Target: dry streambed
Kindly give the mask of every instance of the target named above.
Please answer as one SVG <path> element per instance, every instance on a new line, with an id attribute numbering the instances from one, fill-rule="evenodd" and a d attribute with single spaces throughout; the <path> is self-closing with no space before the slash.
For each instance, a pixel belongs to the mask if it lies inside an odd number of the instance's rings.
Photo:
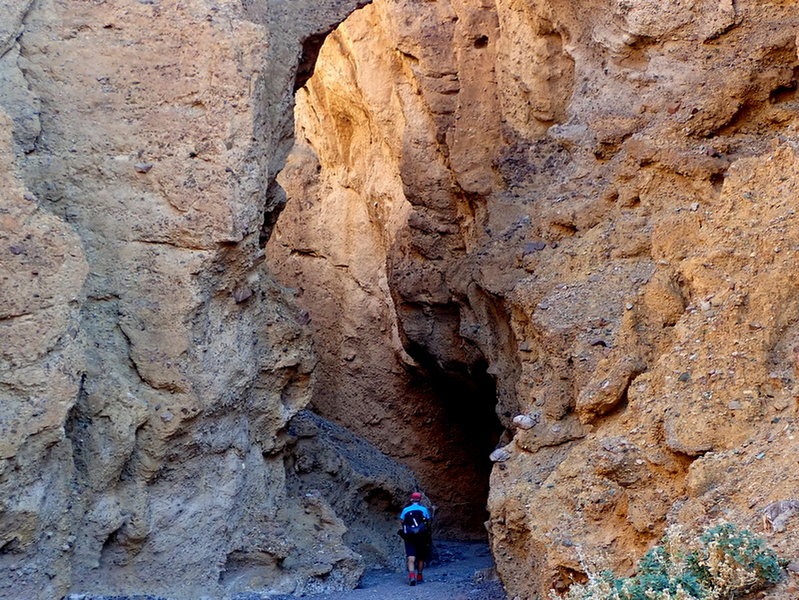
<path id="1" fill-rule="evenodd" d="M 407 586 L 404 573 L 391 571 L 369 571 L 364 577 L 359 588 L 355 590 L 302 597 L 308 600 L 507 600 L 500 584 L 492 578 L 493 562 L 487 546 L 479 543 L 437 542 L 436 547 L 436 558 L 425 571 L 425 583 L 414 587 Z M 114 597 L 74 594 L 66 600 L 169 600 L 151 596 L 134 596 Z M 232 600 L 296 600 L 296 595 L 270 596 L 255 593 L 236 595 Z"/>

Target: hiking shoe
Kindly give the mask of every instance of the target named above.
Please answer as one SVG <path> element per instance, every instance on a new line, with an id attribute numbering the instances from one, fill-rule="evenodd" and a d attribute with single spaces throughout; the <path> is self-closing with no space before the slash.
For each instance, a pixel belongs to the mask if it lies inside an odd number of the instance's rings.
<path id="1" fill-rule="evenodd" d="M 408 579 L 408 584 L 411 586 L 415 586 L 417 582 L 417 578 L 416 574 L 409 574 Z"/>
<path id="2" fill-rule="evenodd" d="M 416 577 L 416 582 L 420 584 L 424 582 L 424 579 L 422 574 L 420 573 L 418 573 Z"/>

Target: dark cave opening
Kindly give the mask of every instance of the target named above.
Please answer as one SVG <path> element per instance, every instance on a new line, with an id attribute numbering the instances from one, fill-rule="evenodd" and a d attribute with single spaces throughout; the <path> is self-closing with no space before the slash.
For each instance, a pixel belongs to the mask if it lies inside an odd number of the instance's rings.
<path id="1" fill-rule="evenodd" d="M 408 352 L 423 366 L 419 375 L 426 379 L 419 384 L 428 386 L 439 413 L 436 422 L 428 425 L 427 433 L 430 444 L 436 444 L 443 457 L 436 457 L 417 474 L 428 487 L 429 494 L 440 507 L 437 519 L 437 529 L 442 536 L 454 539 L 475 540 L 487 538 L 485 523 L 488 518 L 487 503 L 492 465 L 489 456 L 496 446 L 504 430 L 495 412 L 496 396 L 496 381 L 487 371 L 488 365 L 484 359 L 467 366 L 462 364 L 441 366 L 427 354 L 417 347 L 411 347 Z"/>

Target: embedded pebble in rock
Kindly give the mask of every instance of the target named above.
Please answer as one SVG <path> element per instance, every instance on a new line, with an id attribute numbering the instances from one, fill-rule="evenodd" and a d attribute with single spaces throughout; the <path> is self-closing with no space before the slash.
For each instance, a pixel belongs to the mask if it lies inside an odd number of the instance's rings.
<path id="1" fill-rule="evenodd" d="M 509 460 L 512 456 L 511 452 L 504 448 L 498 448 L 491 453 L 489 458 L 493 462 L 503 462 Z"/>
<path id="2" fill-rule="evenodd" d="M 531 429 L 540 421 L 540 416 L 537 412 L 534 417 L 529 415 L 518 415 L 514 417 L 513 422 L 518 428 L 526 430 Z"/>

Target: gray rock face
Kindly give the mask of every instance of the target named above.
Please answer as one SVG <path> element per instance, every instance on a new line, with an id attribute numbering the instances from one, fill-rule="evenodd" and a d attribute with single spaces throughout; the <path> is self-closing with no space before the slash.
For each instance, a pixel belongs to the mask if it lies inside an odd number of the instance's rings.
<path id="1" fill-rule="evenodd" d="M 348 528 L 343 538 L 346 544 L 360 554 L 369 566 L 400 567 L 404 556 L 398 534 L 397 516 L 406 502 L 409 492 L 419 489 L 419 483 L 409 469 L 388 458 L 375 446 L 344 428 L 322 418 L 309 411 L 302 411 L 291 421 L 288 432 L 291 439 L 287 462 L 287 488 L 294 497 L 319 496 L 325 500 Z"/>
<path id="2" fill-rule="evenodd" d="M 263 248 L 287 195 L 274 183 L 292 142 L 293 89 L 307 78 L 323 35 L 361 4 L 358 0 L 114 0 L 0 0 L 0 598 L 58 598 L 71 591 L 184 598 L 303 593 L 353 586 L 367 561 L 391 556 L 390 520 L 407 476 L 328 424 L 306 416 L 288 425 L 307 404 L 318 376 L 313 405 L 352 423 L 394 457 L 432 466 L 424 475 L 445 495 L 451 531 L 470 513 L 468 529 L 483 535 L 486 517 L 499 574 L 513 597 L 543 596 L 579 578 L 581 555 L 606 555 L 612 566 L 627 570 L 672 521 L 689 526 L 723 515 L 737 523 L 760 522 L 760 509 L 795 496 L 799 328 L 798 221 L 797 11 L 787 2 L 568 0 L 382 2 L 361 13 L 331 49 L 331 75 L 301 93 L 310 117 L 286 178 L 300 191 L 295 243 L 285 240 L 285 284 L 294 287 L 299 260 L 326 262 L 311 304 L 302 312 L 269 272 Z M 787 557 L 799 554 L 793 519 L 772 522 Z M 305 325 L 330 328 L 320 339 L 332 360 L 317 366 Z M 520 415 L 540 415 L 538 424 L 488 436 Z M 451 402 L 431 407 L 443 387 Z M 473 413 L 458 432 L 447 424 Z"/>
<path id="3" fill-rule="evenodd" d="M 69 3 L 47 0 L 39 2 L 0 2 L 0 289 L 0 598 L 59 598 L 67 592 L 148 593 L 187 599 L 249 589 L 286 592 L 353 586 L 362 561 L 342 541 L 345 528 L 325 503 L 287 497 L 282 431 L 289 419 L 307 403 L 314 359 L 292 303 L 264 268 L 259 239 L 269 207 L 264 194 L 285 156 L 281 140 L 290 129 L 293 86 L 304 39 L 329 30 L 359 4 L 355 2 L 300 2 L 289 30 L 284 27 L 288 16 L 264 3 L 161 2 Z M 318 548 L 326 560 L 293 559 L 298 548 Z"/>

